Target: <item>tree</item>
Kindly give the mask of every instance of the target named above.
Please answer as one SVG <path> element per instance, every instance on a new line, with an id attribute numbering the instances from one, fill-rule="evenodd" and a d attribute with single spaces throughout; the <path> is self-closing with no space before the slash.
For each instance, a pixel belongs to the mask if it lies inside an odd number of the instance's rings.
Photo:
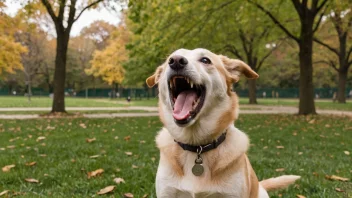
<path id="1" fill-rule="evenodd" d="M 280 36 L 281 32 L 275 30 L 275 26 L 267 19 L 263 13 L 255 12 L 254 7 L 246 2 L 233 0 L 201 1 L 187 1 L 177 0 L 172 2 L 164 1 L 130 1 L 128 15 L 132 22 L 128 24 L 135 33 L 132 38 L 128 46 L 131 58 L 125 66 L 127 69 L 126 79 L 131 82 L 140 82 L 142 78 L 153 71 L 156 65 L 160 64 L 164 57 L 171 53 L 178 48 L 187 48 L 191 49 L 201 47 L 209 49 L 215 53 L 224 53 L 229 56 L 234 56 L 248 63 L 252 69 L 258 72 L 265 61 L 277 47 L 281 41 L 277 40 Z M 256 103 L 256 80 L 249 80 L 248 83 L 250 103 Z M 268 48 L 264 45 L 268 43 L 273 44 Z"/>
<path id="2" fill-rule="evenodd" d="M 29 9 L 39 10 L 39 2 L 44 6 L 47 13 L 48 13 L 54 24 L 56 33 L 56 55 L 55 62 L 54 85 L 54 98 L 52 108 L 52 113 L 59 112 L 65 112 L 65 99 L 64 94 L 65 90 L 66 70 L 67 54 L 68 46 L 70 38 L 70 33 L 73 25 L 81 16 L 86 10 L 91 9 L 97 8 L 99 4 L 103 3 L 108 4 L 113 7 L 116 2 L 105 0 L 84 0 L 80 1 L 74 0 L 66 1 L 68 0 L 59 0 L 55 1 L 51 0 L 36 0 L 32 1 L 27 1 L 26 9 L 31 10 Z"/>
<path id="3" fill-rule="evenodd" d="M 321 21 L 325 13 L 328 0 L 314 0 L 310 1 L 306 0 L 301 1 L 299 0 L 291 0 L 292 6 L 288 7 L 289 11 L 286 8 L 281 10 L 285 10 L 285 14 L 290 13 L 294 10 L 298 14 L 300 23 L 300 29 L 298 35 L 289 30 L 288 25 L 285 26 L 271 10 L 276 10 L 279 8 L 273 9 L 269 9 L 265 7 L 264 3 L 260 3 L 254 0 L 247 0 L 251 3 L 254 4 L 257 8 L 268 16 L 274 23 L 278 27 L 290 38 L 294 40 L 298 44 L 299 48 L 300 81 L 299 90 L 299 110 L 298 114 L 303 115 L 312 114 L 316 114 L 314 99 L 313 72 L 313 63 L 312 59 L 313 51 L 313 40 L 315 32 L 317 31 Z M 269 6 L 273 6 L 274 2 L 277 6 L 277 1 L 273 1 Z M 287 1 L 279 3 L 286 6 Z M 291 8 L 293 5 L 294 9 Z"/>
<path id="4" fill-rule="evenodd" d="M 27 49 L 19 43 L 15 42 L 14 35 L 18 26 L 18 21 L 15 19 L 8 16 L 4 13 L 1 11 L 1 7 L 4 7 L 4 5 L 0 5 L 0 76 L 4 74 L 5 73 L 14 73 L 16 69 L 17 70 L 22 70 L 23 66 L 21 62 L 21 55 L 27 52 Z"/>
<path id="5" fill-rule="evenodd" d="M 314 38 L 314 41 L 324 47 L 337 56 L 338 61 L 338 65 L 333 57 L 324 62 L 331 66 L 334 70 L 338 72 L 338 85 L 337 83 L 338 90 L 337 95 L 337 99 L 339 103 L 346 103 L 346 84 L 348 75 L 348 71 L 352 63 L 352 44 L 348 45 L 348 40 L 352 38 L 349 34 L 352 29 L 352 11 L 351 9 L 352 3 L 347 1 L 335 1 L 331 3 L 333 4 L 331 12 L 327 17 L 329 21 L 333 24 L 333 27 L 336 32 L 336 35 L 338 42 L 334 40 L 330 42 L 323 41 L 317 37 Z M 331 34 L 328 36 L 331 37 Z M 335 44 L 338 43 L 338 45 Z"/>
<path id="6" fill-rule="evenodd" d="M 111 39 L 108 45 L 104 50 L 100 51 L 99 50 L 95 51 L 93 59 L 91 62 L 91 68 L 85 70 L 88 75 L 92 75 L 96 77 L 100 77 L 106 82 L 110 85 L 114 85 L 121 84 L 122 80 L 123 80 L 125 71 L 122 65 L 128 58 L 128 54 L 125 48 L 126 43 L 127 44 L 129 37 L 129 33 L 127 29 L 121 24 L 113 34 Z"/>
<path id="7" fill-rule="evenodd" d="M 93 23 L 88 27 L 84 28 L 81 32 L 81 36 L 87 39 L 89 39 L 95 43 L 97 49 L 100 50 L 104 49 L 106 46 L 111 34 L 116 28 L 116 26 L 110 24 L 104 21 L 98 20 Z"/>

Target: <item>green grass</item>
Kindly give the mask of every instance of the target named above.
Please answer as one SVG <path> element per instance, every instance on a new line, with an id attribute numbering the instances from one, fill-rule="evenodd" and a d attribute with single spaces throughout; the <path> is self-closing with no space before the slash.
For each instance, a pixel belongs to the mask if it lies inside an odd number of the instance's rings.
<path id="1" fill-rule="evenodd" d="M 158 152 L 154 142 L 154 138 L 161 125 L 157 117 L 152 118 L 70 119 L 4 120 L 0 120 L 0 168 L 6 165 L 15 164 L 15 168 L 6 173 L 0 172 L 0 191 L 9 190 L 24 193 L 23 197 L 93 197 L 100 189 L 110 185 L 114 185 L 113 178 L 118 177 L 123 177 L 127 183 L 116 185 L 113 196 L 122 197 L 123 193 L 131 192 L 137 197 L 141 197 L 145 194 L 155 198 L 154 181 L 158 163 Z M 288 174 L 302 175 L 302 179 L 288 189 L 272 193 L 270 197 L 294 197 L 298 194 L 311 198 L 352 197 L 352 181 L 347 182 L 331 181 L 325 179 L 325 175 L 337 175 L 343 177 L 351 178 L 351 155 L 343 154 L 346 150 L 351 152 L 352 138 L 352 120 L 348 118 L 322 116 L 304 117 L 288 115 L 241 115 L 235 126 L 248 133 L 252 145 L 249 152 L 249 158 L 259 179 Z M 103 167 L 105 171 L 100 177 L 88 179 L 86 173 Z M 38 179 L 41 183 L 35 184 L 24 182 L 25 177 Z M 25 166 L 26 162 L 37 161 L 37 165 L 31 167 Z M 85 138 L 97 138 L 95 142 L 87 143 Z M 45 136 L 46 140 L 36 141 L 39 136 Z M 346 192 L 336 192 L 334 188 L 340 188 Z M 279 168 L 285 168 L 284 172 L 275 172 Z M 132 137 L 128 142 L 123 139 L 127 136 Z M 133 152 L 132 156 L 125 155 L 127 151 Z M 94 154 L 101 157 L 91 159 Z M 283 149 L 275 148 L 284 145 Z M 13 144 L 15 148 L 7 148 Z M 133 164 L 139 168 L 132 168 Z"/>
<path id="2" fill-rule="evenodd" d="M 102 114 L 109 113 L 107 114 L 120 113 L 145 113 L 152 112 L 154 111 L 136 110 L 87 110 L 83 111 L 67 111 L 68 114 Z M 0 111 L 0 116 L 1 114 L 6 115 L 23 115 L 36 114 L 43 115 L 48 114 L 48 111 Z M 156 112 L 155 110 L 154 112 Z"/>
<path id="3" fill-rule="evenodd" d="M 346 104 L 335 103 L 331 100 L 321 99 L 317 100 L 315 100 L 315 104 L 317 109 L 321 109 L 338 110 L 352 111 L 352 101 L 348 100 Z M 257 101 L 258 101 L 258 105 L 277 106 L 289 106 L 298 107 L 299 101 L 298 99 L 275 99 L 269 98 L 265 99 L 261 98 L 258 98 Z M 246 98 L 240 98 L 240 104 L 248 104 L 248 99 Z"/>
<path id="4" fill-rule="evenodd" d="M 144 99 L 140 100 L 132 100 L 132 102 L 128 103 L 123 99 L 115 99 L 113 100 L 105 98 L 91 98 L 87 99 L 83 98 L 78 98 L 66 97 L 66 107 L 116 107 L 139 106 L 151 106 L 156 107 L 158 102 L 157 98 Z M 51 99 L 47 97 L 36 97 L 32 98 L 32 102 L 28 102 L 26 97 L 20 97 L 22 96 L 14 97 L 6 97 L 2 96 L 0 99 L 0 108 L 3 107 L 51 107 L 52 103 Z M 316 100 L 316 105 L 317 109 L 330 109 L 339 110 L 352 111 L 352 101 L 348 100 L 346 104 L 333 103 L 332 100 Z M 261 98 L 258 98 L 258 105 L 275 106 L 291 106 L 298 107 L 298 99 L 278 99 L 280 100 L 269 98 L 265 99 Z M 248 104 L 248 98 L 240 98 L 240 104 Z"/>
<path id="5" fill-rule="evenodd" d="M 146 99 L 142 100 L 133 100 L 128 104 L 125 99 L 113 99 L 113 100 L 105 98 L 104 99 L 96 98 L 88 98 L 90 99 L 80 98 L 66 97 L 65 101 L 66 107 L 113 107 L 136 106 L 157 106 L 157 99 L 153 98 L 149 100 Z M 0 96 L 0 108 L 3 107 L 52 107 L 52 100 L 48 97 L 33 97 L 29 103 L 27 97 L 17 96 L 18 97 L 8 96 Z"/>

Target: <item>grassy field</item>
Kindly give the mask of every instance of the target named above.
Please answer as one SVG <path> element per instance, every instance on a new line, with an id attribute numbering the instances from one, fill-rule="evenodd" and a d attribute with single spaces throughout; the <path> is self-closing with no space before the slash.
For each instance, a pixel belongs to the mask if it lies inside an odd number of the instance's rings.
<path id="1" fill-rule="evenodd" d="M 146 99 L 140 100 L 134 100 L 133 99 L 131 103 L 127 103 L 124 99 L 115 100 L 107 99 L 92 98 L 88 99 L 82 98 L 77 98 L 68 97 L 66 100 L 66 107 L 113 107 L 136 106 L 157 106 L 157 98 Z M 28 102 L 26 97 L 0 97 L 0 108 L 3 107 L 51 107 L 52 103 L 51 99 L 47 97 L 34 97 L 30 103 Z M 345 110 L 352 111 L 352 101 L 350 100 L 345 104 L 334 103 L 330 100 L 316 100 L 316 107 L 319 109 L 326 109 Z M 298 106 L 298 99 L 268 99 L 258 98 L 258 105 L 275 106 Z M 240 98 L 240 104 L 248 104 L 248 98 Z"/>
<path id="2" fill-rule="evenodd" d="M 141 197 L 146 194 L 150 197 L 155 197 L 154 186 L 154 180 L 158 162 L 158 152 L 155 146 L 154 138 L 161 125 L 157 117 L 151 118 L 83 119 L 45 119 L 16 121 L 0 120 L 0 168 L 9 165 L 16 165 L 8 172 L 0 172 L 0 193 L 5 190 L 10 190 L 9 196 L 15 192 L 20 193 L 25 197 L 94 197 L 99 190 L 110 185 L 115 185 L 116 189 L 111 196 L 122 197 L 124 193 L 132 193 L 136 197 Z M 351 163 L 351 155 L 346 155 L 344 151 L 352 152 L 352 122 L 351 118 L 337 118 L 325 116 L 318 116 L 306 117 L 283 115 L 242 115 L 236 123 L 237 127 L 248 133 L 251 140 L 251 147 L 249 153 L 249 157 L 259 179 L 288 174 L 302 175 L 302 179 L 288 189 L 272 193 L 270 197 L 287 197 L 294 198 L 299 194 L 311 198 L 352 197 L 352 185 L 351 181 L 346 182 L 326 180 L 325 175 L 336 175 L 351 179 L 352 170 Z M 103 168 L 105 172 L 99 176 L 88 179 L 86 173 Z M 119 177 L 124 179 L 125 183 L 117 184 L 112 180 Z M 28 178 L 38 179 L 40 183 L 29 183 L 24 180 Z M 97 138 L 91 143 L 86 142 L 86 138 Z M 31 162 L 36 162 L 35 166 L 25 166 Z M 336 192 L 337 187 L 345 192 Z M 128 156 L 125 152 L 132 152 L 132 156 Z"/>

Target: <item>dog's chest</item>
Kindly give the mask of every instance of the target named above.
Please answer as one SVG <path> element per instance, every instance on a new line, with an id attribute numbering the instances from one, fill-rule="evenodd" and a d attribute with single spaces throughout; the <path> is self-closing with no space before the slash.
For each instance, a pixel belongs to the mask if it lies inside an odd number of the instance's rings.
<path id="1" fill-rule="evenodd" d="M 168 166 L 159 166 L 157 177 L 157 186 L 162 194 L 166 195 L 168 196 L 160 196 L 163 197 L 188 198 L 244 198 L 247 193 L 247 190 L 245 186 L 245 175 L 241 172 L 235 172 L 220 178 L 222 179 L 215 182 L 212 176 L 206 161 L 203 165 L 204 167 L 204 173 L 200 176 L 195 176 L 192 172 L 192 167 L 195 165 L 194 160 L 196 156 L 190 155 L 183 167 L 184 174 L 183 177 L 176 177 L 170 176 L 172 171 Z"/>

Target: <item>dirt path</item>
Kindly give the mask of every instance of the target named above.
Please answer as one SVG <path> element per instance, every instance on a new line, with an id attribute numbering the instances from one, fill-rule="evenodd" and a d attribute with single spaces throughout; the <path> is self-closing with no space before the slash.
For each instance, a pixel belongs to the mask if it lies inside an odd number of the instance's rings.
<path id="1" fill-rule="evenodd" d="M 135 110 L 139 110 L 148 111 L 150 112 L 138 113 L 106 113 L 86 114 L 82 114 L 81 117 L 90 118 L 103 118 L 126 117 L 145 117 L 158 116 L 157 107 L 145 107 L 142 106 L 138 107 L 78 107 L 71 107 L 65 108 L 69 111 L 107 111 Z M 243 110 L 240 110 L 240 114 L 295 114 L 299 111 L 297 107 L 277 106 L 260 106 L 242 105 Z M 50 108 L 0 108 L 0 119 L 34 119 L 43 118 L 36 114 L 13 114 L 15 115 L 7 114 L 1 114 L 1 112 L 22 111 L 50 111 Z M 352 111 L 325 110 L 317 110 L 318 114 L 330 115 L 341 116 L 348 116 L 352 117 Z"/>

